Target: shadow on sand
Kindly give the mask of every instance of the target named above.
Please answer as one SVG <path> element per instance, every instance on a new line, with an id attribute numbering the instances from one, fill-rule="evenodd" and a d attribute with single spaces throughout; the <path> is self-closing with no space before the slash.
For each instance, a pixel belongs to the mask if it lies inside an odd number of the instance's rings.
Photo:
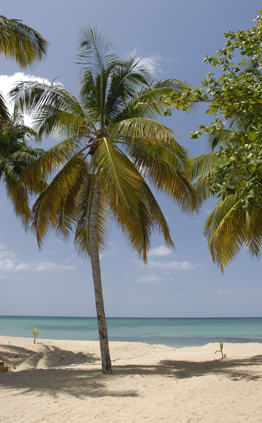
<path id="1" fill-rule="evenodd" d="M 222 375 L 234 381 L 244 380 L 247 381 L 256 381 L 262 379 L 261 367 L 262 361 L 262 355 L 252 357 L 244 359 L 224 359 L 200 362 L 186 361 L 164 360 L 160 361 L 157 365 L 114 365 L 113 369 L 114 375 L 101 375 L 100 365 L 94 368 L 93 364 L 99 364 L 99 358 L 92 355 L 85 354 L 85 360 L 80 363 L 85 363 L 86 369 L 81 369 L 72 367 L 68 368 L 52 368 L 27 370 L 2 374 L 0 378 L 0 389 L 14 389 L 19 390 L 19 394 L 25 394 L 33 392 L 39 392 L 39 395 L 46 394 L 56 397 L 61 393 L 65 393 L 79 398 L 111 396 L 114 397 L 132 397 L 139 396 L 139 392 L 128 390 L 114 391 L 111 387 L 111 383 L 117 378 L 132 375 L 148 376 L 153 375 L 161 375 L 168 378 L 174 378 L 175 380 L 196 377 L 202 377 L 208 375 Z M 25 360 L 29 358 L 30 352 L 25 349 L 12 347 L 12 354 L 22 354 Z M 69 353 L 52 346 L 52 357 L 55 351 L 56 355 Z M 71 360 L 75 362 L 69 364 L 79 364 L 79 354 L 72 353 Z M 2 352 L 1 345 L 0 350 Z"/>
<path id="2" fill-rule="evenodd" d="M 39 342 L 36 344 L 41 345 L 41 350 L 39 351 L 32 350 L 21 347 L 8 345 L 0 345 L 0 361 L 4 361 L 8 365 L 13 367 L 14 363 L 16 367 L 23 366 L 22 370 L 29 370 L 42 367 L 46 368 L 63 366 L 67 366 L 73 364 L 78 364 L 87 362 L 94 363 L 100 359 L 93 354 L 91 354 L 80 352 L 76 353 L 51 345 L 47 345 Z"/>
<path id="3" fill-rule="evenodd" d="M 177 379 L 181 379 L 204 376 L 209 374 L 216 375 L 223 375 L 233 380 L 262 380 L 262 373 L 257 371 L 256 366 L 262 366 L 262 355 L 259 355 L 244 359 L 225 359 L 227 358 L 216 360 L 199 362 L 187 361 L 165 360 L 160 361 L 158 365 L 154 366 L 132 365 L 118 366 L 114 367 L 114 374 L 129 375 L 140 374 L 145 375 L 156 374 L 160 374 L 166 377 L 171 377 Z"/>

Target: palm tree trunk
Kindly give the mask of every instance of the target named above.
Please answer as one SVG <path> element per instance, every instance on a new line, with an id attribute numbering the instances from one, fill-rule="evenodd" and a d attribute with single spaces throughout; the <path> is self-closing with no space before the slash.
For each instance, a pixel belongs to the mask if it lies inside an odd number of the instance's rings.
<path id="1" fill-rule="evenodd" d="M 90 252 L 95 296 L 97 316 L 98 325 L 100 342 L 100 346 L 102 365 L 102 373 L 108 374 L 112 373 L 107 330 L 106 318 L 104 309 L 104 305 L 102 287 L 100 265 L 99 253 L 98 248 L 97 225 L 97 219 L 99 202 L 100 190 L 100 186 L 97 182 L 94 192 L 91 211 L 90 222 Z"/>

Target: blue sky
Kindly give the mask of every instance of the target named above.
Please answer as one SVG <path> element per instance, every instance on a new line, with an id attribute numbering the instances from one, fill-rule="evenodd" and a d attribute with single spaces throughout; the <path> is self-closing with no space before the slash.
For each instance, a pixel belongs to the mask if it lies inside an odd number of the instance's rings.
<path id="1" fill-rule="evenodd" d="M 1 14 L 10 18 L 16 18 L 40 32 L 50 43 L 47 59 L 22 73 L 17 64 L 0 56 L 0 90 L 4 92 L 21 79 L 38 78 L 50 81 L 58 77 L 67 90 L 77 95 L 78 91 L 76 57 L 79 29 L 86 24 L 105 31 L 114 44 L 119 55 L 127 58 L 133 51 L 148 64 L 157 79 L 174 77 L 198 86 L 209 69 L 202 61 L 206 55 L 211 55 L 224 45 L 223 33 L 229 30 L 247 29 L 253 25 L 252 21 L 261 5 L 260 1 L 226 0 L 215 2 L 208 0 L 138 0 L 98 0 L 94 2 L 61 0 L 40 2 L 31 0 L 5 2 L 1 7 Z M 198 215 L 183 215 L 177 206 L 163 195 L 156 195 L 170 226 L 176 249 L 168 251 L 158 233 L 153 236 L 147 267 L 142 263 L 123 238 L 122 233 L 112 224 L 106 250 L 101 254 L 101 263 L 106 314 L 111 317 L 208 317 L 261 316 L 262 289 L 261 282 L 261 262 L 241 252 L 222 274 L 213 262 L 202 234 L 204 222 L 215 203 L 214 199 L 206 202 Z M 81 316 L 96 316 L 90 263 L 76 254 L 72 241 L 66 244 L 51 233 L 40 252 L 33 234 L 25 232 L 13 213 L 12 207 L 1 184 L 0 189 L 0 288 L 0 315 Z M 206 152 L 205 139 L 190 140 L 187 134 L 201 123 L 209 121 L 203 106 L 199 106 L 194 113 L 174 112 L 172 116 L 162 121 L 179 134 L 178 141 L 189 149 L 193 156 Z M 55 141 L 50 139 L 42 141 L 42 147 L 47 148 Z"/>

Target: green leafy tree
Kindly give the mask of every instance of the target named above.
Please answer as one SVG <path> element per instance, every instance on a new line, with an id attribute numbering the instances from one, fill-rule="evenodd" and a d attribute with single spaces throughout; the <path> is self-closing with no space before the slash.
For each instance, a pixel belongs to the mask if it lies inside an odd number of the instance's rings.
<path id="1" fill-rule="evenodd" d="M 215 118 L 210 124 L 201 124 L 198 131 L 192 131 L 189 135 L 193 140 L 200 135 L 208 134 L 212 150 L 218 150 L 195 159 L 194 174 L 197 178 L 195 186 L 204 200 L 210 195 L 214 195 L 219 199 L 215 208 L 206 221 L 204 232 L 214 261 L 223 269 L 242 247 L 253 255 L 259 256 L 262 238 L 261 214 L 262 214 L 262 137 L 261 125 L 262 121 L 262 76 L 260 71 L 262 63 L 262 17 L 260 13 L 255 19 L 258 24 L 247 31 L 240 30 L 236 32 L 230 31 L 225 34 L 226 42 L 225 47 L 219 50 L 215 56 L 208 57 L 203 61 L 215 68 L 216 74 L 210 71 L 202 83 L 201 88 L 187 89 L 179 97 L 175 92 L 169 99 L 168 107 L 172 109 L 174 105 L 186 111 L 193 103 L 204 102 L 208 104 L 207 113 Z"/>
<path id="2" fill-rule="evenodd" d="M 156 190 L 164 192 L 177 202 L 183 211 L 192 211 L 199 205 L 199 197 L 189 181 L 191 169 L 187 151 L 176 142 L 173 131 L 154 120 L 166 110 L 158 99 L 175 91 L 182 93 L 186 85 L 176 80 L 167 80 L 153 83 L 151 73 L 134 57 L 122 62 L 112 51 L 112 46 L 102 33 L 85 27 L 82 30 L 78 58 L 81 65 L 80 82 L 80 96 L 79 100 L 58 84 L 22 83 L 13 92 L 16 102 L 22 109 L 34 113 L 39 134 L 46 135 L 52 132 L 66 134 L 67 138 L 49 150 L 23 172 L 23 183 L 33 192 L 36 187 L 35 175 L 52 175 L 54 170 L 61 169 L 55 176 L 33 206 L 33 227 L 40 247 L 49 230 L 53 229 L 60 235 L 67 239 L 73 230 L 75 234 L 75 244 L 78 252 L 91 258 L 99 333 L 103 373 L 111 373 L 111 366 L 100 270 L 99 252 L 105 245 L 110 220 L 113 219 L 122 230 L 126 239 L 146 263 L 152 231 L 156 230 L 163 234 L 165 241 L 169 246 L 173 246 L 167 222 L 149 186 L 150 183 Z"/>
<path id="3" fill-rule="evenodd" d="M 35 61 L 42 60 L 46 53 L 48 43 L 39 33 L 30 27 L 22 23 L 22 21 L 15 19 L 9 19 L 0 15 L 0 54 L 4 54 L 6 58 L 14 58 L 21 68 L 24 68 L 30 65 Z M 0 123 L 9 119 L 10 118 L 7 107 L 2 94 L 0 92 Z"/>
<path id="4" fill-rule="evenodd" d="M 261 216 L 262 218 L 261 195 L 262 190 L 261 159 L 261 155 L 262 147 L 259 133 L 257 139 L 254 139 L 254 129 L 250 130 L 239 125 L 237 130 L 221 132 L 221 135 L 227 137 L 227 141 L 225 145 L 215 154 L 217 162 L 208 179 L 208 184 L 211 194 L 216 195 L 219 199 L 218 203 L 206 222 L 204 232 L 207 238 L 212 256 L 214 261 L 223 269 L 242 247 L 252 255 L 259 257 L 262 237 Z"/>

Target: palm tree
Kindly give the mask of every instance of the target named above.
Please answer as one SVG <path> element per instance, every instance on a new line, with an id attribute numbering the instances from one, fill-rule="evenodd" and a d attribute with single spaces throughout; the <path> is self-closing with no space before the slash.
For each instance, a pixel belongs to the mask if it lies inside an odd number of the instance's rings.
<path id="1" fill-rule="evenodd" d="M 4 54 L 6 58 L 14 58 L 21 68 L 24 68 L 30 65 L 35 61 L 42 60 L 46 53 L 48 43 L 39 33 L 30 27 L 24 24 L 20 20 L 14 19 L 9 19 L 0 15 L 0 54 Z M 10 119 L 9 113 L 2 94 L 0 92 L 0 122 Z"/>
<path id="2" fill-rule="evenodd" d="M 85 27 L 81 32 L 78 58 L 81 65 L 80 82 L 80 96 L 79 100 L 58 84 L 49 85 L 29 82 L 21 84 L 14 89 L 12 93 L 18 107 L 31 112 L 35 116 L 37 129 L 40 135 L 52 133 L 66 134 L 67 138 L 48 151 L 23 173 L 23 184 L 33 192 L 36 188 L 35 175 L 51 175 L 60 165 L 61 169 L 55 176 L 33 206 L 33 228 L 40 246 L 51 227 L 66 239 L 75 228 L 75 244 L 79 253 L 90 257 L 93 276 L 103 373 L 111 373 L 111 364 L 100 271 L 99 251 L 104 247 L 110 219 L 114 219 L 131 245 L 146 263 L 152 230 L 157 230 L 162 233 L 168 246 L 173 246 L 167 222 L 148 184 L 149 182 L 158 190 L 163 191 L 177 202 L 184 211 L 194 210 L 198 205 L 198 196 L 188 179 L 190 168 L 187 151 L 177 143 L 171 130 L 154 120 L 165 111 L 165 107 L 159 99 L 175 90 L 181 92 L 186 84 L 173 80 L 167 80 L 153 83 L 150 73 L 134 56 L 123 62 L 115 54 L 110 53 L 111 45 L 102 33 Z"/>
<path id="3" fill-rule="evenodd" d="M 0 127 L 0 181 L 5 185 L 8 197 L 10 197 L 12 201 L 15 213 L 22 221 L 25 228 L 28 226 L 30 218 L 30 209 L 28 203 L 29 201 L 27 191 L 19 182 L 22 170 L 27 166 L 33 163 L 43 152 L 43 150 L 37 148 L 33 148 L 28 145 L 28 138 L 37 138 L 37 134 L 30 128 L 24 125 L 22 120 L 18 118 L 14 121 L 10 120 Z M 45 186 L 44 182 L 38 182 L 38 191 L 40 192 Z"/>

